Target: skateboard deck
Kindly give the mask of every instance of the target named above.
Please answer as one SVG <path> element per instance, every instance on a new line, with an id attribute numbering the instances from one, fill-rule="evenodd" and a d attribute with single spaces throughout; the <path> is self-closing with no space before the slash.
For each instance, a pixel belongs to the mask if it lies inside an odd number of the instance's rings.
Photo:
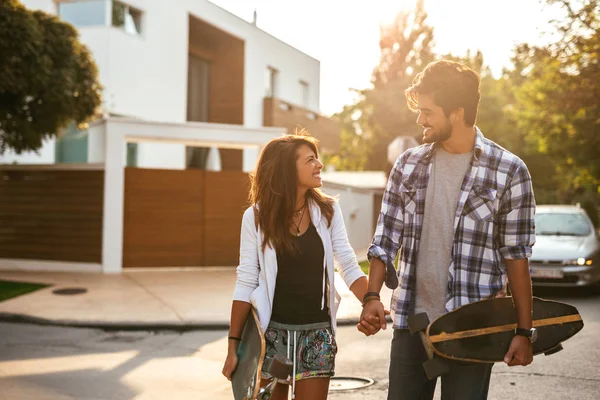
<path id="1" fill-rule="evenodd" d="M 509 348 L 517 323 L 516 311 L 511 297 L 505 297 L 480 301 L 463 306 L 438 318 L 429 325 L 426 332 L 427 337 L 435 354 L 447 358 L 458 360 L 477 362 L 501 362 Z M 538 338 L 533 344 L 533 355 L 544 353 L 549 354 L 562 350 L 561 343 L 573 336 L 583 328 L 582 318 L 575 307 L 561 302 L 545 300 L 533 297 L 533 326 L 538 332 Z"/>
<path id="2" fill-rule="evenodd" d="M 234 400 L 252 400 L 257 398 L 260 388 L 260 384 L 261 372 L 265 355 L 265 340 L 256 311 L 252 308 L 245 325 L 238 348 L 238 364 L 231 378 Z"/>

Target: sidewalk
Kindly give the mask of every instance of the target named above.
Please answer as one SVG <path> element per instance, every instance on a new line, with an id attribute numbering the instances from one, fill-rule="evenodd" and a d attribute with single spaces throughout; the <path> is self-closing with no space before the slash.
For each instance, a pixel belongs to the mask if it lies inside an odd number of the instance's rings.
<path id="1" fill-rule="evenodd" d="M 17 271 L 0 271 L 0 279 L 53 285 L 0 303 L 0 321 L 14 321 L 56 325 L 114 329 L 172 329 L 177 330 L 228 329 L 232 294 L 236 278 L 235 267 L 217 268 L 175 269 L 128 271 L 118 275 L 111 275 L 91 273 Z M 338 274 L 336 278 L 336 287 L 342 298 L 337 317 L 339 325 L 357 324 L 362 307 Z M 87 293 L 74 295 L 57 295 L 52 291 L 65 288 L 86 288 Z M 387 309 L 392 292 L 384 286 L 382 290 L 382 300 Z"/>

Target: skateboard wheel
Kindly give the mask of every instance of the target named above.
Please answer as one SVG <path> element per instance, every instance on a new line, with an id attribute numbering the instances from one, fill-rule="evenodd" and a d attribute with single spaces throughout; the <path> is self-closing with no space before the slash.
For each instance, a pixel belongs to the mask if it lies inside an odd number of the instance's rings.
<path id="1" fill-rule="evenodd" d="M 427 313 L 420 313 L 418 314 L 410 315 L 407 320 L 410 333 L 414 334 L 418 332 L 425 331 L 430 323 Z"/>
<path id="2" fill-rule="evenodd" d="M 423 365 L 427 377 L 431 380 L 446 374 L 450 371 L 449 367 L 445 361 L 435 356 L 433 359 L 426 361 Z"/>
<path id="3" fill-rule="evenodd" d="M 273 357 L 267 373 L 280 380 L 287 380 L 288 376 L 292 373 L 293 364 L 288 358 L 282 355 L 278 354 Z"/>
<path id="4" fill-rule="evenodd" d="M 563 348 L 562 344 L 560 344 L 555 347 L 545 352 L 544 355 L 548 356 L 559 352 L 563 350 Z"/>

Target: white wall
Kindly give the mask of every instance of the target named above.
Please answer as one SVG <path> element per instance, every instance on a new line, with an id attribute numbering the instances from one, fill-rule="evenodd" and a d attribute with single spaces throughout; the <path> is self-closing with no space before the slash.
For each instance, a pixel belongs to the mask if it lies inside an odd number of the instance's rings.
<path id="1" fill-rule="evenodd" d="M 374 232 L 373 227 L 373 193 L 366 191 L 358 190 L 350 188 L 341 188 L 336 185 L 327 185 L 326 182 L 322 188 L 324 192 L 332 196 L 339 196 L 339 204 L 344 216 L 344 220 L 350 243 L 360 260 L 366 258 L 366 252 L 372 240 Z"/>
<path id="2" fill-rule="evenodd" d="M 180 7 L 181 2 L 141 0 L 133 0 L 126 3 L 143 11 L 142 35 L 138 37 L 130 35 L 117 28 L 109 28 L 109 53 L 108 68 L 110 81 L 106 88 L 106 95 L 109 99 L 110 111 L 117 114 L 164 122 L 186 122 L 188 35 L 188 23 L 187 14 Z"/>
<path id="3" fill-rule="evenodd" d="M 137 167 L 144 168 L 177 169 L 186 169 L 185 149 L 185 145 L 169 143 L 138 143 L 137 154 Z"/>
<path id="4" fill-rule="evenodd" d="M 88 130 L 88 163 L 103 163 L 105 159 L 105 139 L 106 127 L 104 123 L 92 125 Z M 125 152 L 125 161 L 126 159 L 126 150 Z"/>
<path id="5" fill-rule="evenodd" d="M 257 147 L 253 148 L 243 148 L 243 172 L 248 172 L 246 173 L 253 172 L 256 168 L 256 167 L 260 153 L 260 149 Z"/>
<path id="6" fill-rule="evenodd" d="M 38 153 L 34 152 L 26 152 L 19 155 L 9 150 L 0 156 L 0 164 L 11 164 L 15 163 L 22 164 L 51 164 L 55 163 L 55 150 L 56 142 L 55 137 L 44 141 L 43 145 L 38 151 Z"/>
<path id="7" fill-rule="evenodd" d="M 20 0 L 21 3 L 26 7 L 33 10 L 40 10 L 52 14 L 56 14 L 56 5 L 53 0 Z"/>

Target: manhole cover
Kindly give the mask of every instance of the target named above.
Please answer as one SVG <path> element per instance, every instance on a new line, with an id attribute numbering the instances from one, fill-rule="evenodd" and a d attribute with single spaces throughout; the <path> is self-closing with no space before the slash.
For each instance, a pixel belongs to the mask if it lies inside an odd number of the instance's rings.
<path id="1" fill-rule="evenodd" d="M 88 290 L 84 288 L 65 288 L 63 289 L 59 289 L 53 290 L 53 293 L 59 295 L 74 295 L 86 293 Z"/>
<path id="2" fill-rule="evenodd" d="M 357 377 L 332 377 L 330 381 L 329 390 L 332 391 L 339 391 L 360 389 L 365 388 L 374 384 L 374 380 L 369 378 Z"/>
<path id="3" fill-rule="evenodd" d="M 114 335 L 116 336 L 111 336 L 103 339 L 100 341 L 105 342 L 111 342 L 130 343 L 134 343 L 140 341 L 144 339 L 144 337 L 137 336 L 126 336 Z"/>

